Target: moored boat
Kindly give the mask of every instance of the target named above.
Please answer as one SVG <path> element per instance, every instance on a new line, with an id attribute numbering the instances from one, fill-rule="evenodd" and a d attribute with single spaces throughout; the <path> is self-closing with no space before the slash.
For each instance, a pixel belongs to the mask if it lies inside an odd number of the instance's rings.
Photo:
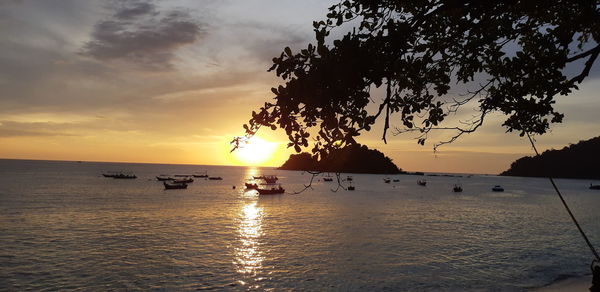
<path id="1" fill-rule="evenodd" d="M 382 180 L 386 183 L 390 183 L 391 181 L 391 179 L 389 178 L 385 178 Z"/>
<path id="2" fill-rule="evenodd" d="M 170 182 L 164 181 L 163 184 L 166 190 L 167 189 L 187 189 L 187 183 L 180 183 Z"/>
<path id="3" fill-rule="evenodd" d="M 223 178 L 221 177 L 210 177 L 207 179 L 212 180 L 223 180 Z"/>
<path id="4" fill-rule="evenodd" d="M 419 180 L 418 179 L 417 184 L 421 186 L 426 186 L 426 183 L 428 183 L 424 180 Z"/>
<path id="5" fill-rule="evenodd" d="M 184 183 L 190 183 L 194 181 L 191 177 L 185 177 L 187 178 L 177 179 L 173 179 L 172 182 L 175 183 L 181 183 L 179 184 Z"/>
<path id="6" fill-rule="evenodd" d="M 135 174 L 131 173 L 125 174 L 127 173 L 118 173 L 113 176 L 114 179 L 135 179 L 138 177 Z"/>
<path id="7" fill-rule="evenodd" d="M 499 185 L 495 185 L 492 189 L 492 191 L 497 192 L 503 192 L 504 190 L 504 188 Z"/>
<path id="8" fill-rule="evenodd" d="M 596 185 L 590 184 L 589 189 L 596 190 L 600 190 L 600 185 Z"/>
<path id="9" fill-rule="evenodd" d="M 248 189 L 258 189 L 258 184 L 254 183 L 247 183 L 246 181 L 245 186 Z"/>
<path id="10" fill-rule="evenodd" d="M 202 174 L 195 173 L 194 172 L 193 177 L 200 178 L 208 178 L 208 175 L 206 171 Z"/>
<path id="11" fill-rule="evenodd" d="M 453 192 L 462 192 L 463 190 L 461 186 L 457 184 L 455 184 L 453 188 Z"/>
<path id="12" fill-rule="evenodd" d="M 278 187 L 276 187 L 272 184 L 265 184 L 263 185 L 262 185 L 256 189 L 259 193 L 261 195 L 284 194 L 285 190 L 281 185 L 278 185 Z"/>
<path id="13" fill-rule="evenodd" d="M 351 191 L 355 190 L 355 187 L 352 185 L 351 185 L 347 187 L 347 190 Z"/>
<path id="14" fill-rule="evenodd" d="M 162 175 L 156 176 L 156 179 L 159 181 L 165 181 L 172 180 L 172 178 L 167 175 L 164 174 L 160 174 Z"/>

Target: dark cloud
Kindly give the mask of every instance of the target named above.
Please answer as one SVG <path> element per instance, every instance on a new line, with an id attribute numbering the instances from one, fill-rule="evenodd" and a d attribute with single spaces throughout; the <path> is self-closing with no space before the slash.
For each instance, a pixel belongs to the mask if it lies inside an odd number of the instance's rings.
<path id="1" fill-rule="evenodd" d="M 158 12 L 157 8 L 152 2 L 132 1 L 119 1 L 117 5 L 112 6 L 114 13 L 110 19 L 101 21 L 96 24 L 92 33 L 92 39 L 84 45 L 81 51 L 82 55 L 89 56 L 102 61 L 113 60 L 120 60 L 140 65 L 145 69 L 171 69 L 175 50 L 182 46 L 194 43 L 204 34 L 203 26 L 186 11 L 180 10 L 174 10 Z"/>
<path id="2" fill-rule="evenodd" d="M 118 7 L 113 17 L 123 20 L 128 20 L 139 16 L 148 15 L 155 15 L 157 14 L 155 5 L 152 3 L 141 1 L 119 1 L 113 4 Z"/>

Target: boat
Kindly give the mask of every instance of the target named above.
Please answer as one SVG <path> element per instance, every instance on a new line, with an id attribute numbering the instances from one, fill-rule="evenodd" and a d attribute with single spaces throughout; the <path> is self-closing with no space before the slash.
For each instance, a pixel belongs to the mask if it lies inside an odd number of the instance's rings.
<path id="1" fill-rule="evenodd" d="M 355 190 L 355 187 L 352 185 L 351 185 L 347 187 L 347 190 L 351 191 Z"/>
<path id="2" fill-rule="evenodd" d="M 253 176 L 253 179 L 257 180 L 264 179 L 264 176 L 262 175 L 258 176 Z"/>
<path id="3" fill-rule="evenodd" d="M 131 173 L 129 174 L 122 173 L 118 173 L 113 176 L 114 179 L 136 179 L 137 177 L 136 175 Z"/>
<path id="4" fill-rule="evenodd" d="M 418 179 L 417 184 L 421 186 L 426 186 L 426 183 L 428 183 L 424 180 L 419 180 Z"/>
<path id="5" fill-rule="evenodd" d="M 121 172 L 117 172 L 111 171 L 110 172 L 106 172 L 102 174 L 104 177 L 115 178 L 113 177 L 117 175 Z"/>
<path id="6" fill-rule="evenodd" d="M 383 179 L 385 183 L 390 183 L 391 181 L 391 179 L 389 178 L 385 178 Z"/>
<path id="7" fill-rule="evenodd" d="M 346 180 L 349 181 L 353 181 L 353 178 L 351 176 L 347 176 Z"/>
<path id="8" fill-rule="evenodd" d="M 198 174 L 196 173 L 192 175 L 193 177 L 200 178 L 208 178 L 208 175 L 206 171 L 202 174 Z"/>
<path id="9" fill-rule="evenodd" d="M 187 178 L 179 179 L 173 179 L 172 182 L 175 183 L 179 183 L 179 184 L 183 183 L 187 184 L 188 183 L 192 183 L 194 180 L 190 177 L 185 177 Z"/>
<path id="10" fill-rule="evenodd" d="M 167 175 L 162 174 L 158 176 L 156 176 L 156 179 L 159 181 L 165 181 L 172 180 L 172 178 Z"/>
<path id="11" fill-rule="evenodd" d="M 324 177 L 323 180 L 324 181 L 330 182 L 334 180 L 333 179 L 332 177 Z"/>
<path id="12" fill-rule="evenodd" d="M 455 184 L 453 188 L 453 192 L 462 192 L 463 190 L 461 186 L 457 184 Z"/>
<path id="13" fill-rule="evenodd" d="M 278 187 L 276 187 L 272 184 L 263 184 L 262 187 L 260 187 L 256 189 L 259 193 L 261 195 L 284 194 L 285 190 L 281 185 L 278 185 Z"/>
<path id="14" fill-rule="evenodd" d="M 397 179 L 394 179 L 391 181 L 395 182 L 399 182 L 401 180 Z"/>
<path id="15" fill-rule="evenodd" d="M 504 190 L 504 188 L 499 185 L 495 185 L 492 189 L 492 191 L 497 192 L 503 192 Z"/>
<path id="16" fill-rule="evenodd" d="M 275 184 L 278 179 L 278 177 L 274 175 L 265 175 L 264 177 L 263 175 L 263 179 L 266 183 L 271 184 Z"/>
<path id="17" fill-rule="evenodd" d="M 590 184 L 589 189 L 596 190 L 600 190 L 600 185 L 596 185 Z"/>
<path id="18" fill-rule="evenodd" d="M 163 181 L 163 186 L 164 184 L 165 189 L 187 189 L 187 186 L 189 186 L 185 183 L 179 183 Z"/>
<path id="19" fill-rule="evenodd" d="M 223 178 L 221 177 L 210 177 L 207 179 L 212 180 L 223 180 Z"/>
<path id="20" fill-rule="evenodd" d="M 246 181 L 245 185 L 246 189 L 258 189 L 258 184 L 254 183 L 247 183 Z"/>

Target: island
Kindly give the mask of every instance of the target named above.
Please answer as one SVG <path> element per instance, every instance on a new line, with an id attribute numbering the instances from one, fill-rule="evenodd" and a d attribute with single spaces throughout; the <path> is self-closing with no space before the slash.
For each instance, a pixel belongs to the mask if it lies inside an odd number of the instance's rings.
<path id="1" fill-rule="evenodd" d="M 289 158 L 279 169 L 286 170 L 320 171 L 325 172 L 354 173 L 385 174 L 397 174 L 408 173 L 403 171 L 394 164 L 392 160 L 379 151 L 374 149 L 369 149 L 366 145 L 355 144 L 334 150 L 328 155 L 319 160 L 314 156 L 305 152 L 298 154 L 292 154 Z"/>
<path id="2" fill-rule="evenodd" d="M 569 178 L 590 179 L 600 179 L 600 137 L 596 137 L 591 139 L 579 142 L 575 144 L 571 144 L 559 150 L 548 150 L 544 152 L 539 156 L 527 156 L 519 159 L 512 163 L 510 168 L 499 175 L 506 176 L 543 177 Z"/>

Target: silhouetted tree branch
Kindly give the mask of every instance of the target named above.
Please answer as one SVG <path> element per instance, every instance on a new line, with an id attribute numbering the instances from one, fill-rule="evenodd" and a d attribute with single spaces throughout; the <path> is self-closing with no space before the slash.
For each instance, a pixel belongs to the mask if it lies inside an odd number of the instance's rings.
<path id="1" fill-rule="evenodd" d="M 424 144 L 431 130 L 447 130 L 456 131 L 452 138 L 434 144 L 434 148 L 454 141 L 462 135 L 476 131 L 483 124 L 486 114 L 499 112 L 505 115 L 504 127 L 510 132 L 544 134 L 552 123 L 561 123 L 563 115 L 554 109 L 556 97 L 570 94 L 589 74 L 600 52 L 600 1 L 536 0 L 485 1 L 415 0 L 393 0 L 385 1 L 345 0 L 329 8 L 326 20 L 314 21 L 315 42 L 295 53 L 287 46 L 269 69 L 282 78 L 283 84 L 271 89 L 275 97 L 253 114 L 245 127 L 246 138 L 253 135 L 263 126 L 284 129 L 289 139 L 288 146 L 299 152 L 309 145 L 309 137 L 314 137 L 312 152 L 321 156 L 342 146 L 356 143 L 355 138 L 363 131 L 369 131 L 383 113 L 384 124 L 382 139 L 387 142 L 386 136 L 392 123 L 398 123 L 394 133 L 419 132 L 418 143 Z M 444 126 L 448 114 L 456 114 L 462 105 L 477 103 L 475 118 L 455 126 Z M 333 29 L 350 31 L 338 39 L 327 39 Z M 566 75 L 566 65 L 581 68 L 572 76 Z M 381 91 L 374 90 L 384 85 L 385 93 L 379 98 L 375 98 Z M 451 87 L 459 92 L 450 94 Z M 234 149 L 240 144 L 234 139 Z"/>

